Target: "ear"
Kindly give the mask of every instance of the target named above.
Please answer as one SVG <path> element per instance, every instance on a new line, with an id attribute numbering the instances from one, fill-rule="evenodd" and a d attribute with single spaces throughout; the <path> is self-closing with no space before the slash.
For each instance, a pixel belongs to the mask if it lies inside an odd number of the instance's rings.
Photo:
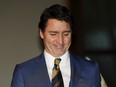
<path id="1" fill-rule="evenodd" d="M 43 31 L 42 33 L 41 29 L 39 29 L 39 33 L 41 38 L 43 39 L 44 38 Z"/>

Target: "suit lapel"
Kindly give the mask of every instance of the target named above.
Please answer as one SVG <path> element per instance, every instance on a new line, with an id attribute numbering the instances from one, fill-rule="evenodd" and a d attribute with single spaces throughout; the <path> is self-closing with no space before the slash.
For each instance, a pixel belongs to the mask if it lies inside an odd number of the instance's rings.
<path id="1" fill-rule="evenodd" d="M 80 62 L 76 59 L 74 59 L 76 58 L 71 55 L 70 56 L 70 60 L 71 68 L 71 77 L 70 86 L 68 87 L 78 87 L 78 84 L 81 77 L 81 66 Z"/>
<path id="2" fill-rule="evenodd" d="M 91 82 L 92 79 L 90 74 L 88 74 L 88 71 L 85 67 L 87 66 L 83 66 L 82 62 L 83 64 L 82 59 L 76 57 L 71 55 L 70 57 L 71 63 L 71 77 L 70 86 L 68 87 L 91 87 L 92 81 Z M 87 76 L 88 75 L 90 76 Z"/>
<path id="3" fill-rule="evenodd" d="M 37 72 L 35 74 L 36 76 L 34 77 L 38 77 L 35 82 L 37 82 L 34 84 L 37 84 L 37 87 L 47 87 L 45 86 L 50 87 L 51 87 L 51 83 L 49 77 L 46 64 L 45 61 L 44 54 L 42 54 L 38 57 L 40 58 L 36 58 L 38 59 L 36 62 L 36 68 L 34 72 Z"/>

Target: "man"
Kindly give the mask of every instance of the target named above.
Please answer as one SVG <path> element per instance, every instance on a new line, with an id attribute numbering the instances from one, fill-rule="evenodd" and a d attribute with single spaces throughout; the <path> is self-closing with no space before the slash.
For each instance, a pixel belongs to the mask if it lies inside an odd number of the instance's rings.
<path id="1" fill-rule="evenodd" d="M 68 51 L 71 44 L 71 35 L 72 37 L 74 23 L 72 19 L 70 11 L 65 7 L 57 4 L 55 4 L 46 9 L 45 9 L 40 18 L 40 21 L 38 26 L 39 28 L 39 33 L 41 38 L 42 38 L 44 45 L 44 52 L 37 57 L 23 63 L 17 65 L 14 72 L 11 87 L 96 87 L 101 87 L 100 84 L 100 75 L 99 71 L 98 66 L 96 63 L 77 57 Z M 58 82 L 57 86 L 53 86 L 54 82 L 53 78 L 54 62 L 55 59 L 59 59 L 60 57 L 60 63 L 55 70 L 59 70 L 58 72 L 60 72 L 60 76 L 58 77 L 61 77 L 59 82 Z M 58 71 L 56 71 L 54 77 L 57 76 L 57 72 Z M 61 81 L 62 82 L 62 86 L 61 85 L 59 86 L 59 85 Z M 56 80 L 55 80 L 56 82 L 58 81 Z"/>

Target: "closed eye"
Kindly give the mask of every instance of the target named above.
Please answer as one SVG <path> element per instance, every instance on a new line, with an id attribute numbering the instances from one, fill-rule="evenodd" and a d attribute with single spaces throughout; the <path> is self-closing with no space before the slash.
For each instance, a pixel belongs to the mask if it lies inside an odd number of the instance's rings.
<path id="1" fill-rule="evenodd" d="M 53 36 L 54 36 L 58 33 L 51 32 L 50 35 Z"/>
<path id="2" fill-rule="evenodd" d="M 68 36 L 71 32 L 64 32 L 64 36 Z"/>
<path id="3" fill-rule="evenodd" d="M 65 36 L 68 36 L 70 34 L 68 33 L 64 33 Z"/>

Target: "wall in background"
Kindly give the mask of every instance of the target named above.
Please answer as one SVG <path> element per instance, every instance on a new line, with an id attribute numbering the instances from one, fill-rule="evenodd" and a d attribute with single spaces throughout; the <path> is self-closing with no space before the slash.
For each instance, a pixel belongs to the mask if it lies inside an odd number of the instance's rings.
<path id="1" fill-rule="evenodd" d="M 10 87 L 11 79 L 12 79 L 12 75 L 14 68 L 17 63 L 20 63 L 27 60 L 40 54 L 42 50 L 38 38 L 38 24 L 40 15 L 45 8 L 53 4 L 57 3 L 65 5 L 67 5 L 66 0 L 0 0 L 0 87 Z"/>

